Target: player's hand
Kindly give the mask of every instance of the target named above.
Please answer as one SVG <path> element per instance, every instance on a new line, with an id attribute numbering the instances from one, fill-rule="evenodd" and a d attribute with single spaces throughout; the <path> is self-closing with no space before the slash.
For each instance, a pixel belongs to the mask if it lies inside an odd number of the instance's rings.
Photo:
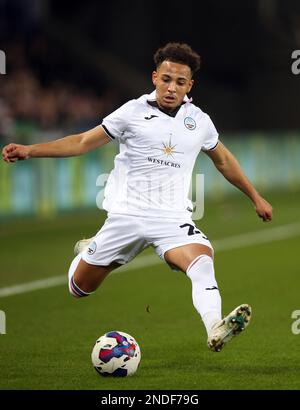
<path id="1" fill-rule="evenodd" d="M 271 205 L 265 199 L 261 197 L 260 197 L 254 201 L 256 202 L 254 203 L 256 212 L 259 217 L 263 219 L 264 222 L 267 222 L 272 220 L 273 213 L 273 209 Z"/>
<path id="2" fill-rule="evenodd" d="M 11 144 L 5 146 L 2 151 L 2 157 L 4 161 L 9 163 L 13 163 L 19 160 L 25 160 L 29 158 L 30 156 L 30 150 L 29 146 L 11 143 Z"/>

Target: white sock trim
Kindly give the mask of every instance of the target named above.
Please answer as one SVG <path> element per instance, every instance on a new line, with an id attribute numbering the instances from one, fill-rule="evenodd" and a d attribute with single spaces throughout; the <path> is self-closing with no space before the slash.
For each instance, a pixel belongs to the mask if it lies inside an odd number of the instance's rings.
<path id="1" fill-rule="evenodd" d="M 72 294 L 77 297 L 85 297 L 90 295 L 92 293 L 90 292 L 86 292 L 79 288 L 77 284 L 75 283 L 74 278 L 73 276 L 72 276 L 69 283 L 69 288 Z"/>
<path id="2" fill-rule="evenodd" d="M 207 257 L 211 259 L 212 261 L 212 259 L 209 255 L 205 254 L 200 254 L 202 255 L 197 256 L 189 265 L 186 270 L 187 275 L 188 273 L 188 272 L 192 267 L 193 266 L 202 258 Z"/>

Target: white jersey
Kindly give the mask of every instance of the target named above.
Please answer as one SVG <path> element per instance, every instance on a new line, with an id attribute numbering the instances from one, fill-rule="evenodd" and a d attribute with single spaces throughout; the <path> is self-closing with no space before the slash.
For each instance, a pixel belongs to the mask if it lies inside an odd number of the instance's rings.
<path id="1" fill-rule="evenodd" d="M 135 100 L 131 100 L 109 115 L 103 121 L 102 126 L 109 137 L 118 141 L 120 146 L 120 153 L 115 157 L 114 168 L 109 176 L 105 189 L 104 195 L 103 208 L 110 213 L 115 213 L 148 217 L 181 218 L 192 213 L 192 203 L 188 197 L 193 168 L 197 157 L 201 150 L 212 150 L 218 145 L 218 134 L 209 116 L 193 104 L 186 96 L 181 106 L 171 115 L 161 110 L 156 103 L 156 90 Z"/>

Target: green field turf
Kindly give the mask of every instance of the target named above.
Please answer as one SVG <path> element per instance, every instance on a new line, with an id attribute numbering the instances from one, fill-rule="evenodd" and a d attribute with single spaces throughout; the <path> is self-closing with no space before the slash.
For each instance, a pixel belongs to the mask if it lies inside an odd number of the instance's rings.
<path id="1" fill-rule="evenodd" d="M 0 299 L 0 309 L 6 312 L 8 334 L 0 335 L 0 389 L 96 389 L 100 390 L 147 389 L 300 389 L 300 336 L 292 333 L 292 311 L 300 309 L 299 286 L 299 263 L 300 233 L 289 238 L 216 252 L 216 274 L 223 301 L 223 315 L 242 303 L 250 303 L 253 309 L 253 320 L 247 330 L 225 347 L 221 353 L 210 352 L 206 346 L 206 334 L 200 318 L 192 306 L 190 281 L 181 273 L 172 271 L 163 263 L 112 274 L 94 295 L 80 300 L 73 299 L 64 285 L 29 292 Z M 50 220 L 16 219 L 2 221 L 0 235 L 1 249 L 0 288 L 64 274 L 72 258 L 72 247 L 78 238 L 93 235 L 103 219 L 103 213 L 84 212 L 76 215 L 67 214 Z M 267 195 L 274 205 L 274 221 L 268 224 L 262 223 L 253 211 L 251 203 L 241 195 L 215 202 L 206 202 L 205 218 L 197 223 L 213 242 L 239 234 L 269 229 L 300 221 L 300 193 L 286 193 Z M 99 336 L 110 330 L 121 330 L 134 336 L 140 344 L 142 355 L 140 368 L 133 377 L 116 379 L 100 377 L 91 367 L 90 354 L 95 341 Z M 150 248 L 143 254 L 154 254 Z"/>

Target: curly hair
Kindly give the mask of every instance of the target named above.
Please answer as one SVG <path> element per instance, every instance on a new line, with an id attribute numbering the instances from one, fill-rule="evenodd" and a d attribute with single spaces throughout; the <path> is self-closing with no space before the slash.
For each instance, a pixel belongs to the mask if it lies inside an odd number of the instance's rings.
<path id="1" fill-rule="evenodd" d="M 201 56 L 197 53 L 186 43 L 170 42 L 165 45 L 157 50 L 154 55 L 154 61 L 157 68 L 160 66 L 163 61 L 169 61 L 177 63 L 184 64 L 190 67 L 192 74 L 193 74 L 199 70 L 201 62 Z"/>

